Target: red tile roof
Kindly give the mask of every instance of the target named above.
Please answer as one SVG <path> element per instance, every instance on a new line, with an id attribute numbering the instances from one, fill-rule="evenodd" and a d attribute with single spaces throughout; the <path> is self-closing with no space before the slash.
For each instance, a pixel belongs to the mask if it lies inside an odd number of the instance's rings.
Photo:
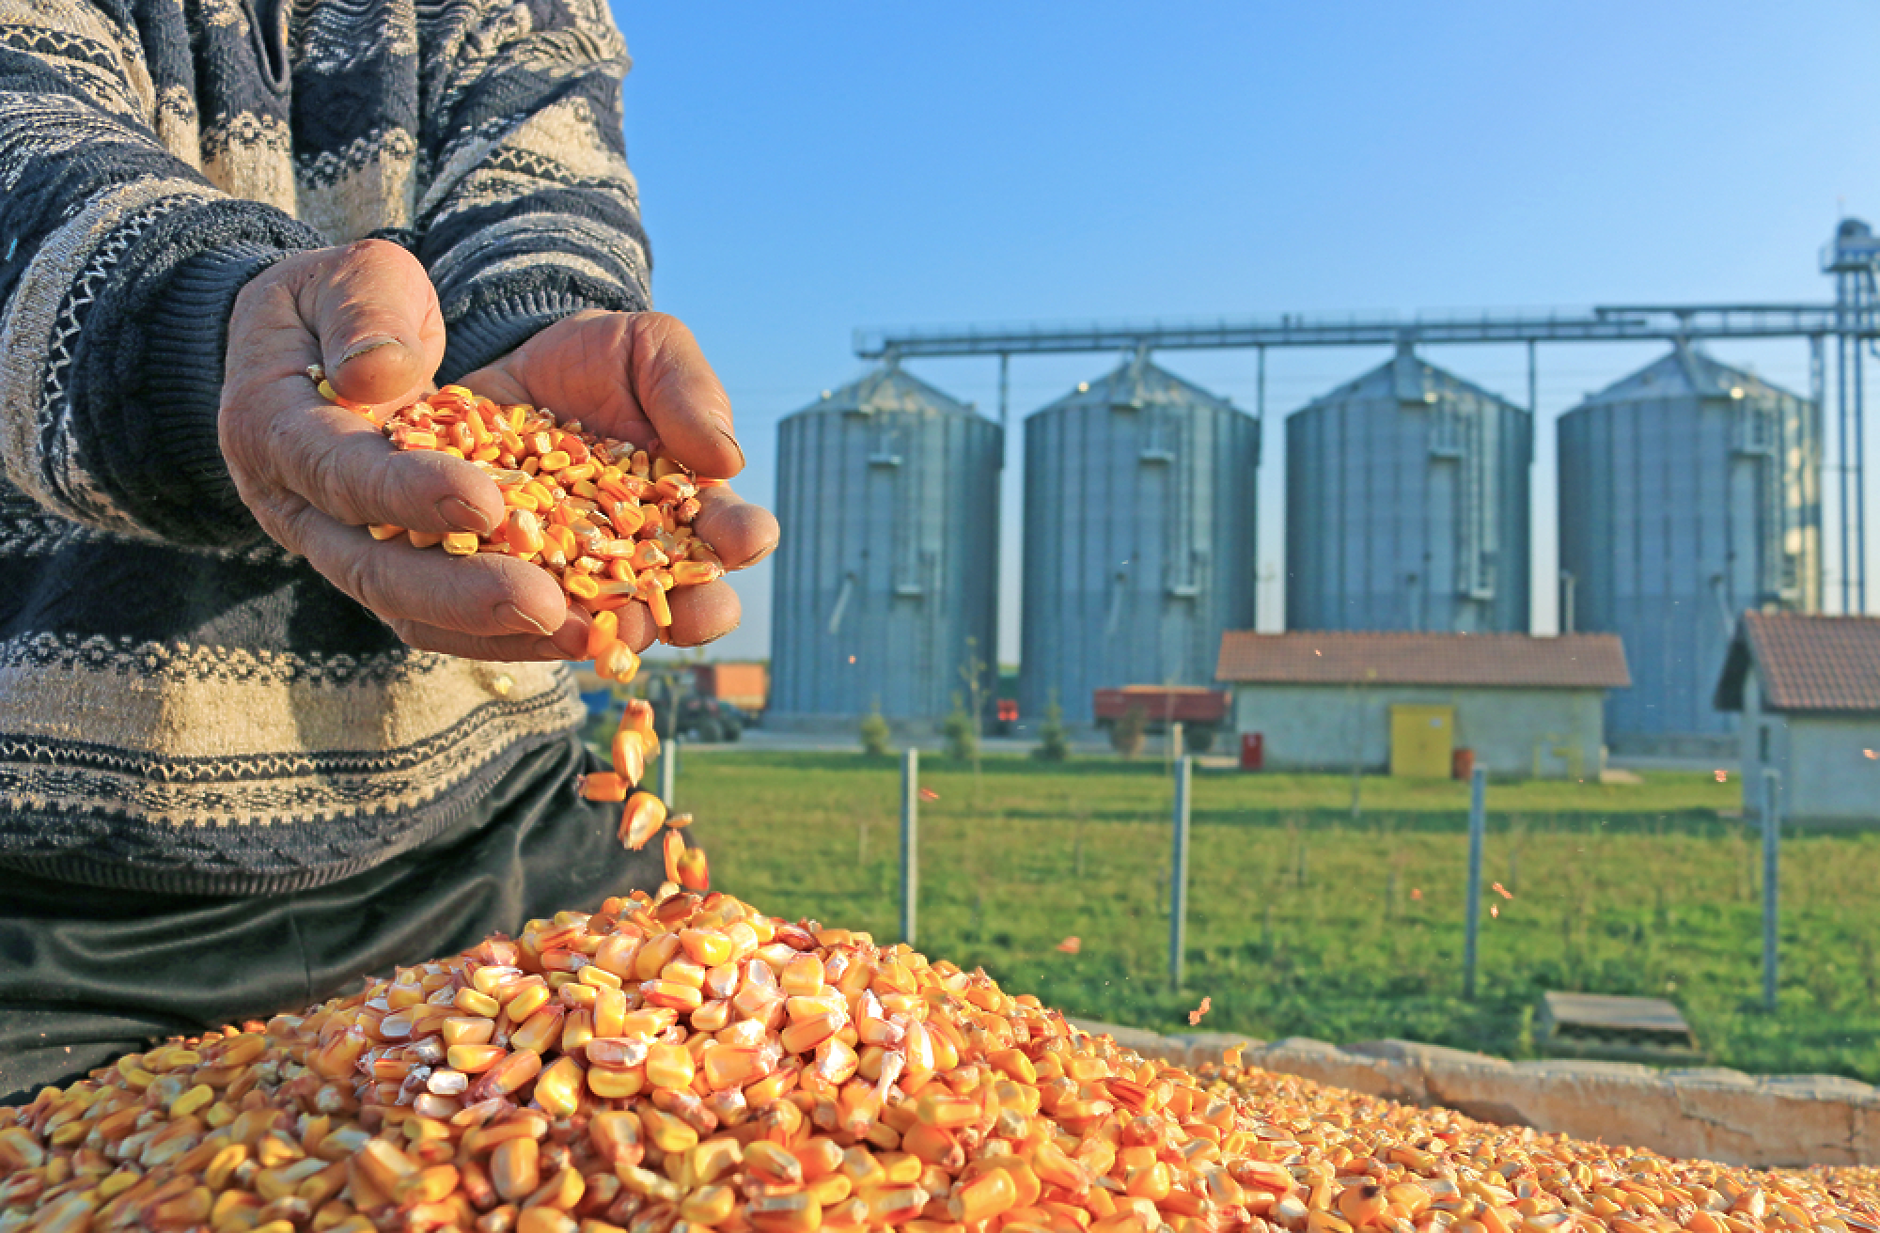
<path id="1" fill-rule="evenodd" d="M 1732 643 L 1716 693 L 1716 705 L 1723 710 L 1742 710 L 1744 676 L 1753 662 L 1761 680 L 1762 707 L 1770 711 L 1851 714 L 1880 713 L 1880 617 L 1750 612 L 1744 614 Z"/>
<path id="2" fill-rule="evenodd" d="M 1611 634 L 1579 634 L 1545 638 L 1527 635 L 1388 632 L 1295 632 L 1268 635 L 1249 631 L 1228 631 L 1223 637 L 1215 679 L 1231 683 L 1340 684 L 1359 683 L 1456 686 L 1575 688 L 1623 688 L 1631 684 L 1620 639 Z"/>

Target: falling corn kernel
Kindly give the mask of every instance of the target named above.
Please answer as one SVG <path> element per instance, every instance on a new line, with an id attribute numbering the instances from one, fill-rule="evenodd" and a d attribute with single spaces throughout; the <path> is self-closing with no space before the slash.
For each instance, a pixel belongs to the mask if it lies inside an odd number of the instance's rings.
<path id="1" fill-rule="evenodd" d="M 704 849 L 695 845 L 686 847 L 678 856 L 676 862 L 677 882 L 686 890 L 702 892 L 708 890 L 710 885 L 709 865 Z"/>
<path id="2" fill-rule="evenodd" d="M 1064 954 L 1075 955 L 1080 954 L 1081 946 L 1081 939 L 1075 935 L 1066 937 L 1056 944 L 1056 949 Z"/>
<path id="3" fill-rule="evenodd" d="M 1188 1012 L 1188 1021 L 1191 1026 L 1197 1025 L 1211 1008 L 1211 998 L 1205 995 L 1195 1010 Z"/>

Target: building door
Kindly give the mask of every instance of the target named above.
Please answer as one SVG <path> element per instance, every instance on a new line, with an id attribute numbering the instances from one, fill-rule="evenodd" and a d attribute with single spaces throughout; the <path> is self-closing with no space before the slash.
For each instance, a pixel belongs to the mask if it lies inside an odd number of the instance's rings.
<path id="1" fill-rule="evenodd" d="M 1425 778 L 1448 778 L 1451 772 L 1454 743 L 1454 706 L 1394 704 L 1390 708 L 1390 773 L 1394 776 Z"/>

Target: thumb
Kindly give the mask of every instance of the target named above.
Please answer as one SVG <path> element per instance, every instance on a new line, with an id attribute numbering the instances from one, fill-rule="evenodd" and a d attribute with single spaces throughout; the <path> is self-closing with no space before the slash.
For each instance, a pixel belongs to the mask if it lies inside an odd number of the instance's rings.
<path id="1" fill-rule="evenodd" d="M 388 240 L 365 240 L 345 247 L 325 277 L 312 281 L 301 309 L 319 342 L 325 374 L 337 392 L 350 401 L 375 405 L 407 401 L 424 392 L 442 359 L 446 340 L 436 291 L 418 258 Z"/>

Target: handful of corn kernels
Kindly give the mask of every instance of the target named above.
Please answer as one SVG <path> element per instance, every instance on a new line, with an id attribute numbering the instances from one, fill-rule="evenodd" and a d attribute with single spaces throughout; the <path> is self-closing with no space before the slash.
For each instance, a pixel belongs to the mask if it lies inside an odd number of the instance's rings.
<path id="1" fill-rule="evenodd" d="M 322 398 L 367 417 L 399 450 L 436 450 L 477 465 L 497 483 L 505 503 L 504 523 L 487 537 L 465 532 L 432 535 L 381 523 L 368 529 L 381 542 L 403 536 L 419 548 L 438 547 L 455 556 L 498 553 L 538 565 L 558 579 L 571 604 L 592 618 L 586 654 L 600 677 L 628 684 L 638 674 L 639 658 L 618 636 L 618 610 L 633 601 L 645 602 L 663 639 L 672 619 L 667 591 L 714 581 L 725 574 L 721 560 L 692 532 L 701 489 L 724 481 L 698 478 L 668 457 L 587 432 L 578 421 L 560 422 L 548 409 L 500 404 L 453 384 L 400 410 L 382 414 L 342 399 L 316 365 L 307 371 Z M 618 836 L 631 849 L 638 850 L 666 825 L 664 857 L 668 879 L 703 891 L 710 881 L 705 855 L 677 834 L 691 816 L 667 814 L 665 804 L 650 792 L 635 791 L 659 745 L 649 703 L 629 702 L 612 743 L 613 772 L 585 776 L 581 789 L 588 800 L 625 803 Z"/>
<path id="2" fill-rule="evenodd" d="M 1879 1208 L 1869 1181 L 1856 1175 L 1743 1170 L 1475 1122 L 1449 1110 L 1412 1107 L 1241 1067 L 1235 1052 L 1197 1074 L 1077 1032 L 1033 997 L 1008 995 L 990 977 L 846 930 L 780 922 L 722 894 L 700 896 L 669 887 L 528 924 L 519 940 L 495 936 L 460 956 L 414 966 L 308 1011 L 151 1049 L 0 1115 L 0 1232 L 212 1229 L 213 1233 L 362 1233 L 456 1229 L 490 1233 L 794 1233 L 900 1228 L 916 1233 L 1676 1233 L 1876 1233 Z"/>
<path id="3" fill-rule="evenodd" d="M 557 578 L 571 603 L 593 618 L 589 652 L 602 678 L 631 681 L 639 659 L 617 636 L 619 609 L 636 600 L 646 604 L 663 639 L 673 620 L 666 593 L 675 587 L 705 584 L 724 576 L 723 563 L 692 530 L 701 489 L 724 482 L 695 476 L 670 457 L 586 431 L 578 420 L 561 422 L 549 409 L 500 404 L 453 384 L 400 410 L 381 415 L 342 400 L 316 366 L 307 372 L 324 398 L 367 416 L 399 450 L 435 450 L 473 463 L 497 484 L 505 503 L 504 523 L 487 537 L 464 531 L 437 535 L 383 524 L 368 528 L 380 541 L 404 536 L 416 547 L 440 546 L 453 556 L 498 553 L 536 564 Z"/>

